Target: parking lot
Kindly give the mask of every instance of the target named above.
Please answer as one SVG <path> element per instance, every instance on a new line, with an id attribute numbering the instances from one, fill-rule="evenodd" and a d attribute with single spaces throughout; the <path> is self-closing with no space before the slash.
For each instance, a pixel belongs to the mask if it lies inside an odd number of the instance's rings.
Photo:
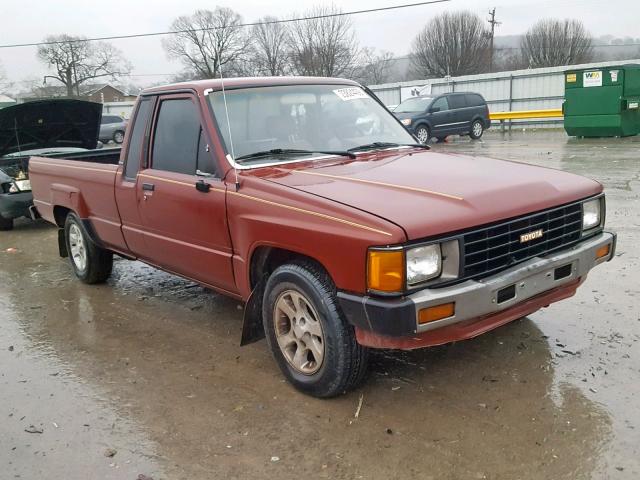
<path id="1" fill-rule="evenodd" d="M 607 226 L 619 234 L 616 259 L 593 272 L 576 296 L 473 340 L 415 352 L 375 351 L 367 382 L 356 391 L 332 400 L 318 400 L 301 394 L 284 381 L 264 342 L 239 347 L 243 306 L 236 302 L 140 263 L 116 260 L 112 277 L 106 285 L 88 287 L 75 279 L 67 261 L 57 257 L 57 230 L 43 222 L 19 221 L 13 231 L 0 233 L 0 461 L 2 478 L 89 478 L 134 480 L 141 474 L 154 479 L 267 478 L 573 479 L 592 478 L 632 479 L 640 476 L 640 137 L 620 139 L 570 139 L 561 131 L 537 132 L 516 130 L 510 135 L 490 130 L 479 143 L 462 137 L 433 146 L 434 150 L 526 162 L 581 174 L 604 182 L 607 195 Z"/>

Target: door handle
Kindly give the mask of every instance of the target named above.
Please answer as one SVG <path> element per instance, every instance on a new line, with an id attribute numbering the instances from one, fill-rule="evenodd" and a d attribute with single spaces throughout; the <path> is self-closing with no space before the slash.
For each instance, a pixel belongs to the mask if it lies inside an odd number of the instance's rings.
<path id="1" fill-rule="evenodd" d="M 211 185 L 203 180 L 200 180 L 194 184 L 197 190 L 204 193 L 208 193 L 211 189 Z"/>
<path id="2" fill-rule="evenodd" d="M 150 183 L 143 183 L 142 185 L 142 189 L 145 191 L 154 191 L 155 189 L 155 185 Z"/>

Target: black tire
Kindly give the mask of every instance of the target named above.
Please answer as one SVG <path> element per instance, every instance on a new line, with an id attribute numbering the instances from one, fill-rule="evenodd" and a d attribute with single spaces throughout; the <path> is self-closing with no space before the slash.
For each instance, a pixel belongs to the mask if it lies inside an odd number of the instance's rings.
<path id="1" fill-rule="evenodd" d="M 70 213 L 65 220 L 65 239 L 67 251 L 69 254 L 69 259 L 76 276 L 83 282 L 89 284 L 94 284 L 101 283 L 107 280 L 111 273 L 113 264 L 113 253 L 98 246 L 92 241 L 80 219 L 75 213 Z M 84 262 L 79 261 L 74 255 L 72 247 L 75 242 L 69 237 L 74 235 L 80 235 L 85 254 Z"/>
<path id="2" fill-rule="evenodd" d="M 471 129 L 469 133 L 470 138 L 476 140 L 481 138 L 483 134 L 484 130 L 484 126 L 482 121 L 480 120 L 476 120 L 472 122 Z"/>
<path id="3" fill-rule="evenodd" d="M 280 266 L 272 273 L 266 284 L 262 307 L 263 323 L 269 347 L 279 367 L 289 382 L 300 391 L 315 397 L 326 398 L 345 393 L 359 384 L 366 374 L 368 359 L 368 349 L 357 343 L 353 327 L 347 322 L 338 304 L 335 286 L 327 273 L 319 266 L 309 261 L 300 261 Z M 304 373 L 289 363 L 278 342 L 276 331 L 276 302 L 292 290 L 303 296 L 317 314 L 317 320 L 322 328 L 324 356 L 318 370 L 312 373 Z"/>
<path id="4" fill-rule="evenodd" d="M 14 226 L 14 222 L 12 218 L 6 218 L 1 215 L 0 216 L 0 231 L 7 231 L 12 230 Z"/>
<path id="5" fill-rule="evenodd" d="M 124 132 L 122 131 L 115 131 L 113 137 L 113 141 L 117 144 L 122 144 L 124 139 Z"/>
<path id="6" fill-rule="evenodd" d="M 419 142 L 426 144 L 428 143 L 431 137 L 431 132 L 428 126 L 426 125 L 419 125 L 416 129 L 415 131 L 415 135 Z"/>

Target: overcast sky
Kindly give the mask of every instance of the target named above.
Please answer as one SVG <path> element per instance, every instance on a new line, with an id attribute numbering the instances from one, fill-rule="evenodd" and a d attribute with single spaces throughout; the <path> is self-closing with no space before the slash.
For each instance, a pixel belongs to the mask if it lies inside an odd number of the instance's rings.
<path id="1" fill-rule="evenodd" d="M 45 35 L 63 33 L 88 36 L 106 36 L 167 30 L 175 17 L 191 13 L 199 8 L 213 9 L 215 5 L 228 6 L 240 13 L 245 21 L 252 21 L 265 15 L 290 16 L 318 4 L 330 5 L 332 1 L 314 0 L 271 0 L 267 2 L 254 0 L 215 1 L 195 0 L 156 0 L 152 1 L 130 0 L 0 0 L 0 44 L 7 44 L 40 41 Z M 537 20 L 544 17 L 575 18 L 582 20 L 594 36 L 606 35 L 639 37 L 640 0 L 453 0 L 448 3 L 415 7 L 378 13 L 363 14 L 352 17 L 361 45 L 387 50 L 399 55 L 407 54 L 411 41 L 422 25 L 435 15 L 445 10 L 469 9 L 485 17 L 490 7 L 497 7 L 497 19 L 502 22 L 497 31 L 497 35 L 519 34 Z M 112 43 L 121 49 L 134 66 L 132 81 L 143 84 L 153 81 L 165 81 L 166 77 L 145 75 L 154 74 L 172 74 L 181 69 L 180 64 L 167 60 L 158 37 L 143 39 L 117 40 Z M 37 61 L 35 46 L 9 49 L 0 49 L 0 63 L 10 80 L 17 82 L 30 78 L 42 78 L 47 68 Z M 410 3 L 418 0 L 351 0 L 347 2 L 334 2 L 346 11 Z"/>

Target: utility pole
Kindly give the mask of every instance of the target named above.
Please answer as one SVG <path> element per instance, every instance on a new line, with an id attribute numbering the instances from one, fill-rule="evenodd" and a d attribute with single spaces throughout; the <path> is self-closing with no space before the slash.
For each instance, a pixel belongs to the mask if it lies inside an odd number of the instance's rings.
<path id="1" fill-rule="evenodd" d="M 501 22 L 496 21 L 495 17 L 496 11 L 495 7 L 488 12 L 490 16 L 487 21 L 491 25 L 490 38 L 490 67 L 489 72 L 493 71 L 494 44 L 495 27 L 500 25 Z"/>

